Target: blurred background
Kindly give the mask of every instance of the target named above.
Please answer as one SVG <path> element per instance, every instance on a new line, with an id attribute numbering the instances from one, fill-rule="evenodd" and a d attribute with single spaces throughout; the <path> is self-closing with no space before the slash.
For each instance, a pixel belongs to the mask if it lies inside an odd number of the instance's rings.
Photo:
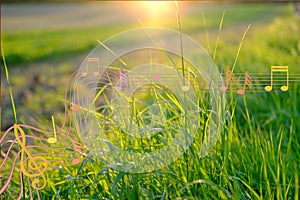
<path id="1" fill-rule="evenodd" d="M 17 115 L 20 122 L 38 126 L 51 127 L 51 115 L 55 115 L 57 119 L 62 119 L 63 115 L 65 90 L 70 78 L 90 51 L 98 45 L 97 40 L 103 41 L 114 34 L 130 29 L 144 26 L 163 27 L 177 30 L 177 9 L 175 3 L 171 1 L 165 2 L 140 1 L 132 2 L 43 2 L 5 1 L 1 7 L 1 34 L 6 62 L 8 67 L 16 103 Z M 291 73 L 298 71 L 300 45 L 299 40 L 299 5 L 292 3 L 272 3 L 194 2 L 179 1 L 178 4 L 182 31 L 192 37 L 202 45 L 215 60 L 220 70 L 224 72 L 225 66 L 232 66 L 242 35 L 250 23 L 251 27 L 245 39 L 236 68 L 237 72 L 251 71 L 268 73 L 271 65 L 289 65 Z M 2 65 L 1 81 L 2 85 L 2 130 L 6 129 L 13 124 L 11 108 L 5 76 Z M 224 17 L 220 31 L 220 23 L 224 13 Z M 214 52 L 216 45 L 218 39 L 218 49 Z"/>

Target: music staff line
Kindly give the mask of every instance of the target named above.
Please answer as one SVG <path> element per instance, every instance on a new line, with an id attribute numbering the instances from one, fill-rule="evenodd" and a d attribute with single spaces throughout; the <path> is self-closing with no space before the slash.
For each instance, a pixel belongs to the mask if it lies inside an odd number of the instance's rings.
<path id="1" fill-rule="evenodd" d="M 48 156 L 52 156 L 53 153 L 48 150 L 60 152 L 66 149 L 66 148 L 72 150 L 73 152 L 77 152 L 81 154 L 86 156 L 85 149 L 81 144 L 77 142 L 72 140 L 72 143 L 66 146 L 58 147 L 41 146 L 35 145 L 26 145 L 25 147 L 27 152 L 30 149 L 38 149 L 43 150 L 43 153 L 39 153 L 31 154 L 31 157 L 44 155 L 45 156 L 50 155 Z M 0 164 L 0 168 L 3 167 L 3 166 L 8 158 L 10 152 L 16 143 L 12 142 L 9 143 L 11 143 L 6 152 L 2 151 L 3 155 L 4 155 L 3 158 L 2 162 Z M 70 151 L 63 154 L 61 155 L 67 156 L 65 155 L 70 155 L 75 154 Z M 20 149 L 17 153 L 19 154 L 23 151 L 21 150 Z M 25 160 L 29 159 L 29 157 L 28 156 Z M 59 154 L 55 154 L 56 156 Z M 49 162 L 48 158 L 47 161 Z M 76 145 L 73 144 L 76 143 Z M 72 148 L 73 147 L 75 148 Z M 78 148 L 79 147 L 81 148 Z"/>
<path id="2" fill-rule="evenodd" d="M 66 88 L 65 96 L 64 101 L 64 115 L 61 127 L 57 130 L 55 130 L 54 123 L 54 117 L 52 117 L 52 120 L 54 131 L 45 131 L 26 124 L 15 124 L 6 130 L 2 135 L 0 139 L 1 146 L 5 144 L 10 143 L 10 145 L 4 149 L 1 147 L 1 158 L 0 169 L 7 163 L 9 163 L 10 172 L 8 170 L 8 177 L 6 177 L 6 181 L 1 185 L 0 192 L 1 195 L 4 192 L 10 183 L 13 176 L 13 172 L 15 171 L 16 162 L 25 151 L 29 156 L 22 155 L 21 162 L 31 162 L 30 166 L 34 166 L 34 168 L 28 168 L 23 165 L 20 169 L 20 193 L 18 199 L 20 199 L 23 193 L 23 184 L 22 173 L 26 176 L 30 191 L 32 187 L 37 191 L 43 188 L 46 184 L 40 184 L 39 176 L 43 177 L 43 173 L 49 168 L 57 168 L 63 166 L 78 164 L 82 161 L 81 156 L 87 156 L 86 152 L 81 152 L 82 150 L 78 150 L 74 144 L 75 140 L 72 140 L 72 144 L 66 145 L 61 142 L 68 140 L 73 131 L 72 130 L 72 120 L 69 126 L 67 131 L 64 131 L 65 126 L 68 118 L 72 118 L 71 112 L 69 112 L 67 100 L 69 95 L 70 101 L 71 101 L 72 90 L 70 90 L 71 86 L 69 83 Z M 69 147 L 72 149 L 73 145 L 75 149 L 71 152 L 67 152 L 61 155 L 65 158 L 60 160 L 70 164 L 55 163 L 52 166 L 44 163 L 55 162 L 52 160 L 48 160 L 48 156 L 52 157 L 54 152 L 55 157 L 60 157 L 60 154 L 56 153 L 62 151 Z M 35 140 L 45 141 L 51 146 L 45 145 L 47 146 L 27 145 L 26 142 L 27 138 L 31 138 Z M 10 159 L 10 154 L 16 144 L 17 144 L 22 146 L 21 150 L 17 151 L 13 160 L 11 164 Z M 39 154 L 29 153 L 30 149 L 50 149 L 44 154 Z M 13 139 L 4 140 L 10 132 L 15 132 L 15 138 Z M 32 130 L 34 135 L 26 135 L 23 129 L 24 128 Z M 56 148 L 52 145 L 62 144 L 60 148 Z M 76 76 L 74 72 L 69 81 L 71 84 L 71 80 Z M 33 136 L 37 134 L 35 133 L 45 135 L 42 137 Z M 32 162 L 38 158 L 41 160 L 38 162 Z M 40 165 L 47 166 L 41 170 Z M 60 134 L 60 139 L 58 139 L 56 134 Z M 72 155 L 75 155 L 75 158 L 72 158 Z M 46 135 L 54 135 L 49 137 Z M 81 143 L 75 142 L 79 145 Z M 67 156 L 69 159 L 65 160 Z M 31 181 L 28 179 L 33 178 Z M 30 172 L 31 169 L 34 172 Z"/>
<path id="3" fill-rule="evenodd" d="M 223 92 L 224 91 L 220 91 L 220 93 L 229 93 L 233 91 L 235 92 L 239 92 L 237 91 L 243 87 L 236 87 L 234 90 L 233 86 L 231 89 Z M 251 91 L 253 91 L 253 90 L 258 93 L 261 92 L 261 93 L 266 91 L 263 89 L 264 85 L 258 89 L 252 88 Z M 145 89 L 143 88 L 138 90 L 139 93 L 147 93 L 152 92 L 148 89 Z M 209 93 L 212 91 L 209 88 L 208 89 L 198 90 L 201 92 L 205 93 Z M 114 91 L 115 91 L 113 87 L 109 87 L 111 88 L 107 88 L 107 92 L 108 91 L 112 93 Z M 92 90 L 99 90 L 103 87 L 97 87 Z M 83 107 L 80 108 L 83 110 L 84 110 L 88 111 L 89 110 Z M 72 111 L 76 111 L 78 110 L 74 110 Z M 221 86 L 220 84 L 219 86 Z M 126 89 L 125 87 L 124 89 Z"/>
<path id="4" fill-rule="evenodd" d="M 0 189 L 0 194 L 4 192 L 8 186 L 13 177 L 13 172 L 14 172 L 17 161 L 17 160 L 22 152 L 23 151 L 20 151 L 16 153 L 13 163 L 10 165 L 11 169 L 7 178 L 6 179 L 6 180 Z M 49 165 L 47 168 L 47 169 L 52 168 L 64 167 L 72 165 L 74 165 L 74 159 L 68 159 L 68 163 L 70 164 L 64 164 L 57 162 L 60 164 L 52 165 L 53 166 Z M 32 185 L 35 190 L 39 190 L 44 188 L 42 187 L 45 187 L 45 181 L 43 186 L 38 188 L 36 185 L 40 182 L 35 181 L 35 182 L 33 181 L 28 185 Z M 42 154 L 32 154 L 33 157 L 40 156 L 46 157 Z M 56 160 L 51 160 L 47 159 L 47 162 L 53 162 Z M 26 162 L 29 158 L 27 158 L 22 162 Z M 63 158 L 64 157 L 65 159 L 65 154 L 61 154 Z M 55 155 L 58 157 L 60 157 L 59 153 Z M 20 179 L 21 181 L 22 179 L 22 175 L 20 174 Z M 31 176 L 27 176 L 28 182 L 30 177 Z M 61 162 L 62 162 L 62 159 L 57 160 Z M 23 187 L 22 183 L 19 187 Z M 49 157 L 53 156 L 54 155 L 49 155 Z M 2 163 L 3 165 L 5 161 Z M 20 170 L 20 172 L 24 173 Z M 6 160 L 7 158 L 4 159 Z M 78 164 L 77 162 L 76 164 Z M 1 166 L 2 168 L 2 165 Z"/>
<path id="5" fill-rule="evenodd" d="M 220 88 L 224 85 L 220 83 L 209 86 L 205 83 L 207 82 L 202 82 L 204 83 L 196 85 L 198 86 L 198 87 L 197 91 L 206 92 L 210 92 L 214 90 L 220 90 L 221 93 L 222 92 L 227 92 L 227 93 L 232 91 L 241 89 L 244 87 L 245 90 L 245 85 L 243 86 L 244 85 L 240 82 L 236 82 L 239 84 L 234 84 L 230 85 L 229 89 L 224 91 L 221 91 L 222 90 L 218 88 Z M 265 89 L 265 88 L 267 84 L 258 82 L 256 84 L 256 82 L 252 84 L 251 92 L 266 92 Z M 110 85 L 107 85 L 104 91 L 115 91 L 114 86 Z M 100 91 L 100 90 L 104 88 L 102 86 L 98 86 L 100 87 L 90 88 L 90 92 Z M 146 93 L 150 91 L 149 90 L 144 88 L 140 88 L 135 90 L 139 92 L 139 93 L 146 92 Z M 278 82 L 279 83 L 273 83 L 273 86 L 277 88 L 277 86 L 282 86 L 282 83 Z M 125 88 L 123 88 L 123 90 L 127 90 L 132 88 L 130 86 Z M 100 83 L 104 84 L 108 84 L 105 82 L 100 82 Z M 159 84 L 157 84 L 157 88 L 161 87 L 159 85 Z M 289 81 L 292 82 L 296 82 L 297 80 L 293 81 Z M 136 84 L 140 82 L 135 82 Z M 142 82 L 140 83 L 145 83 L 143 82 Z"/>
<path id="6" fill-rule="evenodd" d="M 6 189 L 10 182 L 12 178 L 13 172 L 15 169 L 16 162 L 20 155 L 24 154 L 24 150 L 29 157 L 20 156 L 22 157 L 20 162 L 21 164 L 21 168 L 20 172 L 22 172 L 28 179 L 33 178 L 31 185 L 35 190 L 39 190 L 44 188 L 46 186 L 45 177 L 43 174 L 47 169 L 52 168 L 56 168 L 64 166 L 67 166 L 80 163 L 82 161 L 79 155 L 75 157 L 77 158 L 71 159 L 67 159 L 69 164 L 55 163 L 57 164 L 51 166 L 47 163 L 55 161 L 53 160 L 46 159 L 48 156 L 51 157 L 53 156 L 53 153 L 49 153 L 49 151 L 44 153 L 32 154 L 28 153 L 30 148 L 38 149 L 36 148 L 43 149 L 49 149 L 49 146 L 40 146 L 32 145 L 24 146 L 24 143 L 21 150 L 16 153 L 15 158 L 13 162 L 10 166 L 11 166 L 11 170 L 8 177 L 6 181 L 0 190 L 0 194 Z M 9 152 L 10 152 L 15 142 L 13 142 L 8 149 L 0 165 L 0 169 L 5 164 L 9 156 Z M 61 152 L 62 150 L 66 149 L 66 146 L 59 148 L 51 148 L 52 152 L 57 151 Z M 61 154 L 64 158 L 64 163 L 66 160 L 66 156 L 73 155 L 75 154 L 71 152 L 66 152 L 68 153 Z M 26 138 L 22 130 L 18 127 L 15 129 L 22 133 L 22 139 Z M 40 182 L 39 177 L 42 177 L 43 181 L 43 185 L 37 186 Z M 28 166 L 31 168 L 25 169 L 23 162 L 26 163 L 29 162 Z M 79 152 L 75 146 L 74 148 L 74 152 L 78 152 L 82 155 L 82 152 Z M 55 153 L 56 158 L 61 156 L 59 154 Z M 28 171 L 26 171 L 30 169 L 33 170 L 33 174 Z M 40 165 L 45 165 L 44 168 L 40 169 Z M 41 159 L 40 160 L 37 165 L 36 161 L 37 159 Z M 72 143 L 69 147 L 73 147 L 73 140 Z M 62 158 L 58 160 L 62 163 Z M 19 125 L 15 125 L 15 127 L 17 126 Z M 21 177 L 20 175 L 20 179 L 22 179 Z"/>
<path id="7" fill-rule="evenodd" d="M 287 91 L 289 88 L 289 82 L 296 82 L 299 75 L 289 76 L 288 66 L 272 66 L 270 77 L 262 73 L 252 75 L 248 72 L 235 74 L 226 67 L 226 72 L 219 74 L 211 74 L 209 75 L 205 74 L 206 77 L 209 77 L 210 81 L 214 83 L 219 81 L 220 77 L 225 77 L 225 85 L 220 85 L 221 91 L 226 92 L 229 86 L 233 87 L 233 85 L 239 85 L 241 81 L 244 81 L 242 88 L 237 90 L 238 94 L 243 94 L 247 86 L 251 89 L 260 85 L 265 85 L 264 90 L 269 92 L 273 90 L 273 86 L 281 84 L 280 91 Z M 203 77 L 196 77 L 194 73 L 188 68 L 188 72 L 185 76 L 179 77 L 175 75 L 169 75 L 158 73 L 160 74 L 151 73 L 152 79 L 149 74 L 139 74 L 135 75 L 130 73 L 131 84 L 135 83 L 140 84 L 140 82 L 135 80 L 135 78 L 139 77 L 148 77 L 144 80 L 151 82 L 151 79 L 154 83 L 163 78 L 165 82 L 169 82 L 173 81 L 177 83 L 179 78 L 181 78 L 185 81 L 187 79 L 189 85 L 191 81 L 197 81 L 201 88 L 204 84 Z M 119 85 L 115 86 L 115 89 L 118 91 L 122 90 L 122 84 L 128 88 L 129 82 L 128 83 L 127 73 L 125 73 L 121 70 L 115 70 L 117 69 L 112 67 L 109 69 L 116 69 L 110 72 L 111 76 L 116 76 L 117 72 L 119 76 Z M 100 83 L 105 82 L 103 83 L 113 85 L 108 78 L 101 78 Z M 284 75 L 276 74 L 277 79 L 273 79 L 273 75 L 275 72 L 280 73 L 287 73 Z M 183 91 L 187 91 L 191 85 L 185 86 L 185 85 L 181 87 Z M 238 80 L 234 80 L 236 76 L 239 76 Z M 259 89 L 252 89 L 255 91 L 259 91 Z M 281 83 L 285 80 L 286 84 Z M 270 82 L 268 83 L 260 83 L 262 82 Z M 245 79 L 240 77 L 245 76 Z M 128 72 L 131 70 L 124 70 Z M 207 86 L 204 86 L 206 89 L 207 91 Z M 110 83 L 106 83 L 107 80 Z M 203 85 L 200 85 L 202 81 Z M 229 84 L 230 82 L 235 84 Z M 193 76 L 193 78 L 190 77 Z"/>
<path id="8" fill-rule="evenodd" d="M 264 89 L 269 92 L 273 90 L 273 86 L 274 82 L 279 80 L 273 80 L 273 74 L 276 72 L 285 73 L 286 75 L 286 84 L 281 86 L 280 89 L 282 91 L 287 91 L 289 88 L 289 73 L 288 66 L 271 66 L 270 80 L 270 84 L 266 85 Z M 182 91 L 188 91 L 190 88 L 190 84 L 191 76 L 193 75 L 196 80 L 196 78 L 194 72 L 190 70 L 190 66 L 188 64 L 187 68 L 182 67 L 183 79 L 183 83 L 184 83 L 181 87 Z M 100 65 L 100 61 L 99 57 L 91 57 L 87 59 L 87 63 L 86 64 L 85 69 L 81 74 L 82 77 L 86 77 L 88 75 L 89 67 L 90 64 L 96 63 L 96 69 L 93 73 L 94 76 L 98 76 L 99 74 Z M 230 82 L 234 82 L 235 76 L 235 74 L 230 70 L 228 66 L 227 65 L 225 72 L 225 85 L 222 85 L 220 89 L 224 92 L 228 90 L 229 84 Z M 127 88 L 128 86 L 128 80 L 126 74 L 123 70 L 119 70 L 119 77 L 120 81 L 118 85 L 114 88 L 118 91 L 122 90 L 124 84 Z M 245 79 L 243 89 L 239 89 L 237 90 L 238 94 L 244 94 L 245 92 L 246 87 L 249 87 L 251 90 L 253 85 L 252 81 L 252 77 L 253 76 L 249 75 L 249 72 L 245 72 Z M 159 68 L 159 73 L 153 75 L 153 79 L 158 82 L 161 78 L 162 72 L 162 67 Z M 105 68 L 110 69 L 118 69 L 113 67 L 108 66 Z M 209 74 L 210 78 L 211 78 L 212 74 Z M 77 109 L 75 105 L 74 110 Z M 130 70 L 126 70 L 127 72 Z M 186 74 L 185 70 L 187 70 Z M 204 75 L 207 76 L 207 74 Z"/>

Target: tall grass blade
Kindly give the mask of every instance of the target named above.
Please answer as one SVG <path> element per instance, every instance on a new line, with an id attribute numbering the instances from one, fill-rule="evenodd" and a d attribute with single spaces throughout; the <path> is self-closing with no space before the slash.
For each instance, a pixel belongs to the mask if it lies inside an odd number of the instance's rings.
<path id="1" fill-rule="evenodd" d="M 2 40 L 1 41 L 1 54 L 2 58 L 5 71 L 6 78 L 8 85 L 9 93 L 12 106 L 13 117 L 14 119 L 14 123 L 17 124 L 17 117 L 15 105 L 12 89 L 9 75 L 7 66 L 5 57 L 3 45 Z"/>
<path id="2" fill-rule="evenodd" d="M 225 14 L 225 10 L 224 9 L 223 13 L 219 26 L 218 32 L 216 40 L 216 43 L 213 56 L 213 60 L 217 59 L 216 58 L 217 49 L 219 40 L 219 35 L 223 25 L 223 22 Z"/>
<path id="3" fill-rule="evenodd" d="M 233 64 L 232 71 L 233 73 L 237 62 L 237 60 L 238 59 L 243 43 L 243 42 L 247 33 L 249 30 L 251 26 L 251 24 L 249 24 L 246 30 L 243 35 L 240 43 L 238 49 L 235 59 Z"/>

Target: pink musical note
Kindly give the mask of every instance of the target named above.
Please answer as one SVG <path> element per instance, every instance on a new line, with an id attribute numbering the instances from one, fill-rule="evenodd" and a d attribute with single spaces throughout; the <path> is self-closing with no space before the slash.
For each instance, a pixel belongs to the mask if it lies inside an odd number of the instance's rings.
<path id="1" fill-rule="evenodd" d="M 156 81 L 159 81 L 161 77 L 162 72 L 162 68 L 163 67 L 159 66 L 159 74 L 154 75 L 153 79 Z"/>
<path id="2" fill-rule="evenodd" d="M 232 83 L 234 80 L 234 74 L 227 66 L 226 68 L 226 77 L 225 81 L 226 85 L 224 86 L 222 86 L 220 87 L 221 91 L 225 92 L 226 91 L 228 90 L 230 80 Z"/>
<path id="3" fill-rule="evenodd" d="M 100 61 L 98 57 L 93 57 L 95 58 L 88 58 L 86 68 L 85 72 L 84 70 L 81 75 L 84 77 L 87 76 L 89 69 L 90 66 L 94 64 L 96 64 L 96 68 L 97 70 L 93 72 L 94 76 L 98 76 L 99 74 L 99 67 L 100 63 L 99 63 Z"/>
<path id="4" fill-rule="evenodd" d="M 81 158 L 76 158 L 72 160 L 72 164 L 79 164 L 81 162 Z"/>
<path id="5" fill-rule="evenodd" d="M 251 90 L 252 88 L 252 79 L 248 72 L 246 72 L 245 75 L 245 79 L 243 89 L 241 89 L 237 90 L 237 93 L 241 95 L 245 93 L 246 86 L 248 86 Z"/>
<path id="6" fill-rule="evenodd" d="M 81 144 L 72 140 L 72 143 L 74 147 L 75 152 L 76 152 L 82 155 L 86 156 L 86 151 L 85 147 Z M 80 156 L 76 158 L 75 158 L 72 160 L 72 164 L 79 164 L 82 160 L 80 157 Z"/>
<path id="7" fill-rule="evenodd" d="M 72 104 L 70 108 L 72 109 L 70 110 L 76 111 L 80 110 L 80 105 Z"/>
<path id="8" fill-rule="evenodd" d="M 160 79 L 160 75 L 154 75 L 153 79 L 156 81 L 159 81 Z"/>
<path id="9" fill-rule="evenodd" d="M 73 102 L 70 108 L 72 111 L 76 111 L 80 110 L 80 106 L 79 93 L 78 95 L 79 91 L 79 87 L 77 84 L 75 88 L 77 89 L 73 92 L 77 92 L 74 94 L 76 95 L 77 103 L 78 104 L 73 104 Z"/>
<path id="10" fill-rule="evenodd" d="M 127 74 L 122 73 L 124 72 L 119 71 L 119 76 L 120 82 L 119 80 L 119 85 L 115 87 L 115 90 L 118 91 L 122 90 L 123 86 L 126 85 L 124 86 L 128 87 L 128 83 Z"/>

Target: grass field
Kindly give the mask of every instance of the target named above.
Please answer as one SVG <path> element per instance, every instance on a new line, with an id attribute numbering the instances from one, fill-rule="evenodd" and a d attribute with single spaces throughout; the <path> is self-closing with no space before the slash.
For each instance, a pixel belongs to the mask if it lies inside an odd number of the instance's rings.
<path id="1" fill-rule="evenodd" d="M 182 157 L 168 166 L 150 173 L 134 174 L 114 170 L 100 162 L 98 158 L 86 156 L 81 164 L 46 170 L 47 185 L 43 190 L 32 192 L 34 200 L 38 196 L 42 199 L 294 199 L 299 200 L 300 138 L 300 86 L 298 77 L 300 73 L 300 17 L 295 15 L 292 4 L 225 4 L 210 4 L 197 7 L 199 12 L 185 13 L 181 16 L 182 30 L 203 45 L 211 57 L 215 57 L 215 62 L 222 73 L 226 66 L 235 66 L 235 73 L 243 73 L 248 70 L 250 74 L 262 73 L 269 77 L 271 65 L 289 65 L 290 84 L 288 92 L 282 92 L 277 85 L 272 92 L 263 91 L 263 87 L 241 96 L 234 91 L 226 93 L 226 110 L 229 114 L 223 128 L 218 142 L 206 157 L 199 157 L 196 153 L 201 146 L 201 141 L 195 140 Z M 97 39 L 101 41 L 112 35 L 130 28 L 141 27 L 137 24 L 125 23 L 94 27 L 57 29 L 33 31 L 23 31 L 2 33 L 2 40 L 16 104 L 18 123 L 29 124 L 47 131 L 52 131 L 51 115 L 55 116 L 57 128 L 63 123 L 64 95 L 66 86 L 72 73 L 77 69 L 84 58 L 97 44 Z M 6 80 L 2 72 L 2 132 L 14 123 Z M 9 187 L 2 195 L 3 199 L 15 199 L 19 192 L 18 170 Z M 172 19 L 159 24 L 164 27 L 177 29 L 177 20 L 175 15 Z M 3 176 L 1 186 L 5 183 L 10 166 L 5 165 L 0 171 Z M 251 27 L 245 36 L 236 64 L 235 60 L 243 34 L 250 23 Z M 28 183 L 25 183 L 25 199 L 30 199 Z M 220 31 L 219 26 L 224 9 L 225 11 L 224 20 Z M 144 26 L 153 25 L 146 20 Z M 263 86 L 267 85 L 269 81 L 263 81 Z M 30 136 L 36 132 L 27 132 Z"/>

